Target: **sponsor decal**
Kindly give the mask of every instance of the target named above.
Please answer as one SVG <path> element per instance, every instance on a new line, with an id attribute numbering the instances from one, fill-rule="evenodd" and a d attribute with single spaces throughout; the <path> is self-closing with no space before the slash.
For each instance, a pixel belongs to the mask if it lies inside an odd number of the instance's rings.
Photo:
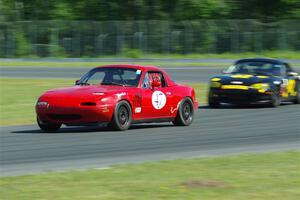
<path id="1" fill-rule="evenodd" d="M 272 82 L 276 85 L 278 85 L 282 82 L 280 81 L 274 81 Z"/>
<path id="2" fill-rule="evenodd" d="M 230 83 L 235 84 L 240 84 L 240 85 L 244 83 L 240 81 L 233 81 Z"/>
<path id="3" fill-rule="evenodd" d="M 116 95 L 118 99 L 121 99 L 122 95 L 123 96 L 127 94 L 124 92 L 120 93 L 117 93 Z"/>
<path id="4" fill-rule="evenodd" d="M 93 95 L 99 95 L 100 96 L 106 94 L 103 92 L 94 92 Z"/>
<path id="5" fill-rule="evenodd" d="M 288 79 L 282 79 L 283 84 L 282 84 L 280 89 L 282 97 L 288 97 L 287 87 L 288 85 Z"/>
<path id="6" fill-rule="evenodd" d="M 288 84 L 288 79 L 282 79 L 284 87 L 285 86 L 289 85 Z"/>
<path id="7" fill-rule="evenodd" d="M 141 107 L 136 107 L 135 109 L 135 113 L 141 113 Z"/>
<path id="8" fill-rule="evenodd" d="M 288 83 L 287 87 L 286 90 L 287 88 L 287 93 L 292 96 L 296 96 L 297 95 L 296 88 L 296 81 L 294 80 L 289 80 Z"/>
<path id="9" fill-rule="evenodd" d="M 152 104 L 155 109 L 159 110 L 161 109 L 165 106 L 166 102 L 166 96 L 163 92 L 159 91 L 155 91 L 152 95 Z"/>
<path id="10" fill-rule="evenodd" d="M 248 90 L 248 86 L 240 85 L 224 85 L 220 88 L 225 89 L 235 89 L 244 90 Z"/>
<path id="11" fill-rule="evenodd" d="M 136 73 L 136 75 L 140 75 L 141 74 L 141 70 L 137 70 Z"/>
<path id="12" fill-rule="evenodd" d="M 243 78 L 241 79 L 245 78 L 245 79 L 253 77 L 253 75 L 241 74 L 238 74 L 230 76 L 233 78 Z"/>
<path id="13" fill-rule="evenodd" d="M 103 114 L 104 113 L 109 112 L 109 108 L 106 106 L 105 105 L 102 109 Z"/>
<path id="14" fill-rule="evenodd" d="M 263 79 L 268 78 L 270 78 L 268 76 L 264 76 L 260 75 L 256 77 Z"/>
<path id="15" fill-rule="evenodd" d="M 176 111 L 177 111 L 180 105 L 180 103 L 179 101 L 176 108 L 171 107 L 171 110 L 170 110 L 172 114 Z"/>

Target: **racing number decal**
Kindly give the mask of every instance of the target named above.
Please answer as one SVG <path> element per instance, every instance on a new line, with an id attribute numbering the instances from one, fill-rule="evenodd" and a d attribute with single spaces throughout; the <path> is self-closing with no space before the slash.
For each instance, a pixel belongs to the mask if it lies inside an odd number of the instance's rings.
<path id="1" fill-rule="evenodd" d="M 296 89 L 296 81 L 294 80 L 283 79 L 282 90 L 282 96 L 284 97 L 288 97 L 289 95 L 294 96 L 298 95 L 297 94 Z"/>
<path id="2" fill-rule="evenodd" d="M 164 93 L 160 91 L 155 91 L 152 95 L 152 104 L 154 108 L 158 110 L 161 109 L 165 106 L 166 102 L 166 97 Z"/>

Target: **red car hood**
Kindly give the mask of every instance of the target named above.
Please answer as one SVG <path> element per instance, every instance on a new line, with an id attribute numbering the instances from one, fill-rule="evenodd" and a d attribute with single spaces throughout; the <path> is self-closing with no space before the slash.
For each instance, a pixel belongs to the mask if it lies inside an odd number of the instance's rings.
<path id="1" fill-rule="evenodd" d="M 40 100 L 55 101 L 73 101 L 71 102 L 78 101 L 90 100 L 88 101 L 97 100 L 106 94 L 110 94 L 123 92 L 127 91 L 125 87 L 117 86 L 74 86 L 72 87 L 62 88 L 50 90 L 43 94 L 40 98 Z"/>
<path id="2" fill-rule="evenodd" d="M 50 90 L 46 92 L 46 94 L 50 94 L 67 95 L 75 95 L 73 94 L 80 95 L 86 95 L 91 94 L 97 92 L 109 93 L 114 92 L 122 92 L 126 89 L 124 87 L 118 86 L 74 86 L 72 87 L 62 88 Z"/>

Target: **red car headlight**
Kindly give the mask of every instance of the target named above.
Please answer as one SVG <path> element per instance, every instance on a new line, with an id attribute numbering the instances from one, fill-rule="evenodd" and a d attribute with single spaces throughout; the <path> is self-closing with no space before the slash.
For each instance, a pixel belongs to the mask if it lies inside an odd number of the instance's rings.
<path id="1" fill-rule="evenodd" d="M 36 104 L 36 106 L 41 107 L 47 107 L 48 106 L 48 102 L 44 101 L 38 101 Z"/>

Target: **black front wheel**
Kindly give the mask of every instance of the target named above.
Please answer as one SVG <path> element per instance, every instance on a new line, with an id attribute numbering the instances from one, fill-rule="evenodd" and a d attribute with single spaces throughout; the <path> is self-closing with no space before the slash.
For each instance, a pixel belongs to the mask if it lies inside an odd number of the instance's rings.
<path id="1" fill-rule="evenodd" d="M 41 121 L 37 116 L 37 123 L 40 128 L 43 132 L 55 132 L 59 130 L 62 124 L 49 123 Z"/>
<path id="2" fill-rule="evenodd" d="M 193 103 L 191 99 L 187 97 L 182 100 L 179 106 L 179 107 L 176 118 L 175 119 L 173 122 L 174 125 L 181 126 L 188 126 L 192 123 L 194 116 L 194 107 Z"/>
<path id="3" fill-rule="evenodd" d="M 121 101 L 119 102 L 118 102 L 115 108 L 111 122 L 109 123 L 109 127 L 113 130 L 123 131 L 128 129 L 130 127 L 132 120 L 132 113 L 131 108 L 128 102 L 126 101 Z"/>
<path id="4" fill-rule="evenodd" d="M 213 92 L 210 91 L 208 97 L 208 104 L 210 108 L 216 108 L 220 107 L 220 103 L 218 99 L 214 97 L 213 96 Z"/>
<path id="5" fill-rule="evenodd" d="M 277 107 L 281 104 L 281 100 L 280 93 L 279 89 L 275 88 L 274 88 L 271 95 L 271 100 L 269 104 L 269 106 L 273 107 Z"/>

